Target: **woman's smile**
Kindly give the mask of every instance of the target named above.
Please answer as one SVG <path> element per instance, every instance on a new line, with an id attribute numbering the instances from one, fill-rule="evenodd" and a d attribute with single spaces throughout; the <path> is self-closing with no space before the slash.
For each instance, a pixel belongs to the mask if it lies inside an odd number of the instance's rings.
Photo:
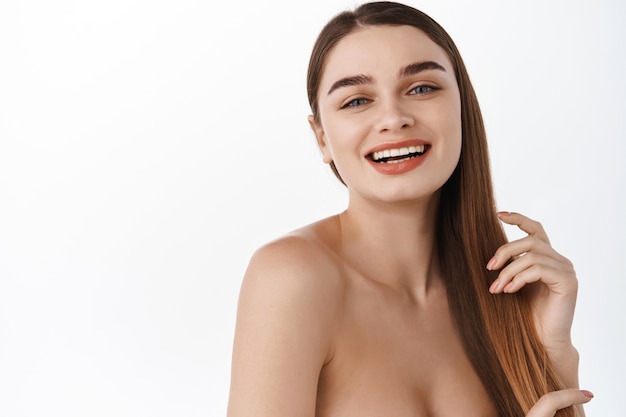
<path id="1" fill-rule="evenodd" d="M 365 157 L 371 162 L 375 169 L 379 172 L 386 175 L 395 175 L 404 173 L 413 170 L 422 164 L 431 145 L 422 140 L 416 139 L 412 140 L 407 140 L 390 144 L 386 144 L 378 146 L 370 151 Z"/>

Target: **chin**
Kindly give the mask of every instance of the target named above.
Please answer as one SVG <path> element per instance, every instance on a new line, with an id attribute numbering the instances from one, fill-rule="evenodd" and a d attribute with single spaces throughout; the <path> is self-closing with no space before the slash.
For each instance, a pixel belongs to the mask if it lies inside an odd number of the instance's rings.
<path id="1" fill-rule="evenodd" d="M 390 205 L 406 206 L 407 205 L 420 205 L 431 202 L 438 198 L 439 194 L 439 188 L 422 189 L 407 189 L 407 187 L 398 187 L 398 189 L 393 189 L 387 188 L 378 192 L 373 190 L 369 193 L 361 195 L 359 198 L 376 203 L 380 203 Z"/>

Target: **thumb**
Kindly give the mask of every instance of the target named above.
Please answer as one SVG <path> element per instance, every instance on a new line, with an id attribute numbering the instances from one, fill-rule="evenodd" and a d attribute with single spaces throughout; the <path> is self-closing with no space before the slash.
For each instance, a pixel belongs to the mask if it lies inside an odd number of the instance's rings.
<path id="1" fill-rule="evenodd" d="M 558 410 L 571 406 L 587 403 L 593 398 L 593 394 L 589 391 L 576 389 L 567 389 L 556 391 L 543 395 L 525 417 L 553 417 Z"/>

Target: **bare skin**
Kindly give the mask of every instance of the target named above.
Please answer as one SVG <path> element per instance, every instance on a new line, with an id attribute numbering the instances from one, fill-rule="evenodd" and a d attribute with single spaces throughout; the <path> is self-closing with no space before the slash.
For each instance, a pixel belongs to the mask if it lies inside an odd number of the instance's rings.
<path id="1" fill-rule="evenodd" d="M 381 232 L 377 241 L 362 240 L 346 212 L 304 228 L 262 249 L 255 255 L 242 289 L 240 317 L 248 317 L 247 321 L 238 323 L 237 335 L 254 333 L 257 339 L 236 340 L 235 361 L 247 358 L 245 375 L 233 372 L 233 385 L 245 385 L 253 381 L 264 382 L 249 388 L 259 400 L 254 407 L 254 415 L 337 416 L 377 416 L 382 415 L 407 416 L 496 416 L 495 409 L 465 355 L 450 316 L 445 291 L 436 265 L 432 265 L 432 248 L 424 247 L 424 254 L 399 267 L 392 264 L 400 258 L 387 249 Z M 274 284 L 270 290 L 259 288 L 267 285 L 257 273 L 266 267 L 284 261 L 282 273 L 301 272 L 300 268 L 311 265 L 318 266 L 305 275 L 272 277 Z M 291 329 L 298 340 L 281 346 L 270 343 L 278 336 L 272 332 L 275 327 Z M 294 369 L 275 369 L 282 363 L 257 360 L 269 354 L 279 354 L 294 361 Z M 280 401 L 264 414 L 265 398 L 280 394 Z M 238 415 L 239 406 L 249 407 L 231 396 L 230 415 Z M 257 322 L 260 315 L 267 315 L 266 309 L 279 309 L 270 321 Z M 395 240 L 392 230 L 386 229 L 388 239 Z M 260 345 L 265 346 L 254 353 L 250 350 Z M 430 241 L 428 234 L 424 234 L 424 241 Z M 421 286 L 407 285 L 421 281 Z"/>
<path id="2" fill-rule="evenodd" d="M 385 242 L 379 233 L 371 244 L 355 243 L 352 239 L 363 237 L 361 233 L 352 230 L 349 211 L 301 229 L 262 248 L 253 257 L 242 287 L 234 352 L 229 416 L 381 416 L 497 416 L 495 410 L 461 347 L 458 335 L 451 321 L 444 289 L 435 264 L 422 262 L 418 255 L 403 272 L 399 266 L 400 258 L 385 248 Z M 590 393 L 573 389 L 547 395 L 527 415 L 541 417 L 553 416 L 558 409 L 587 402 L 593 397 Z M 386 263 L 387 273 L 375 267 L 376 262 Z M 575 373 L 568 369 L 563 376 L 576 379 Z M 385 227 L 392 241 L 394 228 Z M 425 249 L 423 259 L 433 259 Z M 369 222 L 367 230 L 372 231 L 376 227 Z M 423 286 L 409 285 L 422 281 Z M 418 271 L 425 272 L 420 281 Z"/>
<path id="3" fill-rule="evenodd" d="M 477 416 L 492 416 L 496 413 L 488 397 L 465 355 L 450 316 L 444 287 L 436 265 L 415 258 L 412 266 L 405 270 L 392 266 L 395 257 L 381 245 L 371 244 L 364 245 L 338 238 L 338 230 L 351 228 L 349 214 L 345 213 L 313 226 L 310 231 L 301 231 L 328 249 L 335 262 L 336 277 L 342 284 L 342 292 L 329 356 L 320 372 L 316 416 L 385 415 L 408 416 L 459 416 L 470 411 Z M 376 260 L 368 255 L 391 256 L 384 268 L 377 267 Z M 422 287 L 408 285 L 416 282 L 421 272 L 424 279 Z"/>
<path id="4" fill-rule="evenodd" d="M 447 416 L 496 417 L 495 408 L 467 358 L 452 320 L 434 245 L 440 186 L 449 178 L 458 160 L 461 140 L 459 92 L 446 54 L 420 31 L 408 26 L 382 26 L 358 29 L 341 40 L 328 56 L 320 86 L 320 120 L 309 119 L 326 163 L 333 161 L 348 187 L 350 199 L 347 211 L 296 231 L 259 249 L 251 260 L 241 288 L 233 356 L 228 417 L 242 417 Z M 534 309 L 538 331 L 553 363 L 568 387 L 578 388 L 578 357 L 569 336 L 578 283 L 570 263 L 551 248 L 541 225 L 521 215 L 503 213 L 501 219 L 526 231 L 530 236 L 500 247 L 492 260 L 484 260 L 488 269 L 500 270 L 513 257 L 490 290 L 497 297 L 529 285 L 535 286 Z M 371 158 L 372 150 L 399 148 L 407 140 L 428 143 L 428 154 L 419 166 L 390 175 L 382 174 Z M 545 395 L 527 416 L 550 417 L 560 408 L 589 401 L 590 397 L 576 389 Z"/>

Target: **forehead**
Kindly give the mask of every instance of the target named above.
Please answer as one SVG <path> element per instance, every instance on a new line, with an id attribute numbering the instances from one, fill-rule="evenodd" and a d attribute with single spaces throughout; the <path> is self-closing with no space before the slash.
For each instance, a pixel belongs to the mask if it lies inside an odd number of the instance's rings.
<path id="1" fill-rule="evenodd" d="M 411 26 L 400 26 L 380 25 L 360 28 L 348 34 L 335 45 L 326 58 L 321 84 L 332 82 L 331 80 L 350 75 L 377 72 L 391 73 L 395 76 L 400 68 L 411 63 L 425 61 L 434 61 L 444 66 L 449 74 L 454 73 L 451 63 L 445 51 L 428 37 L 423 31 Z"/>

